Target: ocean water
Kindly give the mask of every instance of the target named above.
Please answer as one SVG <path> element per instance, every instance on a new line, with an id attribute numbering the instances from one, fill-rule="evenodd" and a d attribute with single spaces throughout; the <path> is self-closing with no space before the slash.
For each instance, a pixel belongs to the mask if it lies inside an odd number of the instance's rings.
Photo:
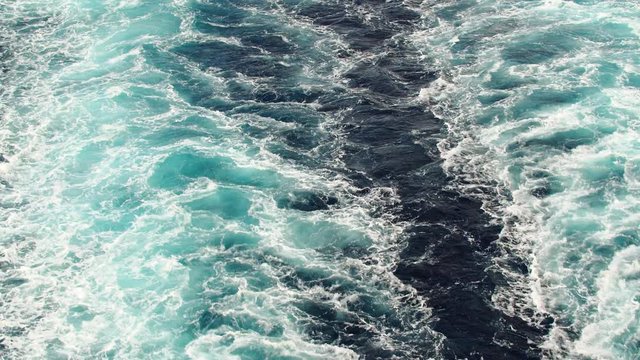
<path id="1" fill-rule="evenodd" d="M 640 5 L 633 1 L 478 1 L 474 2 L 439 3 L 429 6 L 426 29 L 413 37 L 434 66 L 442 70 L 440 77 L 420 94 L 447 123 L 447 136 L 439 144 L 447 171 L 455 177 L 454 188 L 484 200 L 485 209 L 504 224 L 498 244 L 500 254 L 494 258 L 492 268 L 507 279 L 492 296 L 495 304 L 510 314 L 551 325 L 550 333 L 541 346 L 550 358 L 631 359 L 640 357 L 640 262 L 639 174 L 640 56 Z M 526 264 L 525 271 L 519 271 L 513 262 Z"/>
<path id="2" fill-rule="evenodd" d="M 629 1 L 487 1 L 135 0 L 0 0 L 0 359 L 512 359 L 533 358 L 634 359 L 640 356 L 640 204 L 640 167 L 638 125 L 640 90 L 640 4 Z"/>
<path id="3" fill-rule="evenodd" d="M 372 187 L 365 196 L 339 170 L 340 133 L 331 131 L 332 116 L 319 112 L 314 100 L 327 91 L 341 91 L 334 74 L 343 66 L 332 56 L 341 40 L 303 22 L 292 21 L 278 3 L 259 2 L 2 1 L 2 48 L 5 54 L 2 93 L 2 232 L 2 358 L 190 358 L 289 359 L 356 358 L 357 353 L 408 354 L 427 347 L 407 344 L 440 342 L 427 325 L 430 313 L 422 298 L 392 274 L 401 226 L 376 209 L 395 201 L 393 189 Z"/>

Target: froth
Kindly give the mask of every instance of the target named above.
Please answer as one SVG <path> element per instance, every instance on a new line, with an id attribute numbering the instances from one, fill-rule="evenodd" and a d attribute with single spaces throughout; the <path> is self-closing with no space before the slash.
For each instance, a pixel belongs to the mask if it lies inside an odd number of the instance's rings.
<path id="1" fill-rule="evenodd" d="M 64 2 L 51 9 L 36 1 L 13 6 L 12 26 L 37 6 L 47 26 L 29 33 L 22 45 L 12 33 L 16 56 L 29 63 L 9 69 L 6 90 L 2 94 L 2 149 L 10 161 L 2 166 L 0 176 L 11 184 L 11 189 L 2 189 L 2 247 L 3 287 L 0 298 L 6 306 L 0 321 L 7 356 L 23 358 L 72 357 L 158 358 L 265 357 L 286 355 L 303 358 L 357 358 L 353 350 L 342 344 L 321 346 L 325 332 L 340 339 L 343 323 L 371 335 L 370 346 L 396 350 L 397 336 L 437 337 L 428 328 L 430 310 L 412 288 L 401 283 L 392 273 L 398 252 L 398 237 L 403 227 L 385 216 L 372 216 L 374 210 L 397 199 L 390 189 L 373 189 L 368 196 L 355 196 L 351 183 L 329 167 L 314 168 L 283 159 L 269 150 L 278 137 L 253 135 L 266 128 L 276 134 L 298 129 L 298 125 L 263 116 L 224 113 L 194 101 L 201 90 L 203 102 L 215 97 L 230 102 L 227 87 L 231 84 L 255 89 L 267 81 L 257 76 L 224 77 L 216 67 L 204 67 L 174 51 L 177 44 L 220 41 L 213 35 L 196 30 L 192 4 L 180 1 L 155 3 L 111 1 L 101 4 L 90 2 Z M 321 84 L 331 80 L 307 70 L 308 82 Z M 328 118 L 313 131 L 328 138 Z M 233 37 L 224 37 L 224 46 L 247 46 Z M 302 211 L 294 207 L 319 206 L 322 211 Z M 286 27 L 307 30 L 304 24 Z M 247 100 L 243 106 L 261 105 Z"/>
<path id="2" fill-rule="evenodd" d="M 438 3 L 424 10 L 427 29 L 412 38 L 423 47 L 424 55 L 452 86 L 436 82 L 421 95 L 446 122 L 449 129 L 447 136 L 439 145 L 449 173 L 457 178 L 457 189 L 485 200 L 486 210 L 502 221 L 504 228 L 499 245 L 503 253 L 496 261 L 496 267 L 511 280 L 494 294 L 494 303 L 507 313 L 520 316 L 534 324 L 541 324 L 546 313 L 556 319 L 545 347 L 549 357 L 633 358 L 638 350 L 633 342 L 638 332 L 637 300 L 629 294 L 638 292 L 638 285 L 628 277 L 637 265 L 633 259 L 638 243 L 637 141 L 637 86 L 630 80 L 636 76 L 638 59 L 634 52 L 639 43 L 636 29 L 638 9 L 636 3 L 588 3 L 544 1 L 513 4 L 482 1 L 469 8 L 457 8 L 453 3 Z M 503 265 L 512 261 L 528 263 L 527 271 Z"/>

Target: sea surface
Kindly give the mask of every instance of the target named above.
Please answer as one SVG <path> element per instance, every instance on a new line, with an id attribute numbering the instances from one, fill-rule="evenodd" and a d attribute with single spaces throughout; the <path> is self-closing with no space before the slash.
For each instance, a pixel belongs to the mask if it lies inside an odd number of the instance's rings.
<path id="1" fill-rule="evenodd" d="M 640 4 L 635 0 L 443 0 L 0 0 L 0 359 L 607 359 L 640 359 Z"/>

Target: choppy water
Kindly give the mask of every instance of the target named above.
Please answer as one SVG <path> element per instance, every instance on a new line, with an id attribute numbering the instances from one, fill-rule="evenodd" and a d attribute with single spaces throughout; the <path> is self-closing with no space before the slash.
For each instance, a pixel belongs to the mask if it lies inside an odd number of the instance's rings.
<path id="1" fill-rule="evenodd" d="M 415 36 L 429 58 L 443 71 L 441 77 L 421 93 L 424 98 L 435 105 L 436 112 L 448 121 L 448 136 L 440 145 L 447 170 L 456 176 L 459 189 L 484 199 L 486 208 L 506 224 L 502 234 L 501 255 L 494 260 L 495 266 L 511 280 L 492 296 L 497 304 L 511 313 L 524 317 L 531 308 L 556 318 L 549 337 L 542 346 L 556 356 L 613 359 L 640 357 L 640 262 L 639 132 L 640 120 L 640 5 L 634 1 L 509 1 L 505 2 L 479 1 L 435 5 L 430 9 L 428 29 Z M 516 258 L 528 265 L 526 271 L 519 272 L 508 264 Z"/>
<path id="2" fill-rule="evenodd" d="M 537 358 L 634 359 L 640 355 L 639 183 L 640 8 L 637 2 L 472 1 L 452 2 L 409 1 L 201 0 L 119 1 L 113 0 L 0 0 L 0 357 L 10 359 L 115 358 L 220 359 Z"/>

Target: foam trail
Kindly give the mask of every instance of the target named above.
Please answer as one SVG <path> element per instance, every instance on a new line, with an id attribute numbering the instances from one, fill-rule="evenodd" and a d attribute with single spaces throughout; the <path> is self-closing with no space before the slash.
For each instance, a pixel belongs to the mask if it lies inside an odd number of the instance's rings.
<path id="1" fill-rule="evenodd" d="M 505 224 L 501 239 L 502 255 L 495 258 L 493 270 L 510 279 L 493 295 L 494 303 L 506 313 L 522 317 L 539 326 L 552 326 L 545 348 L 547 357 L 562 358 L 632 359 L 637 357 L 639 328 L 637 266 L 636 254 L 640 239 L 637 172 L 638 153 L 639 46 L 638 17 L 640 10 L 636 2 L 544 1 L 479 1 L 460 3 L 428 3 L 425 7 L 425 30 L 414 36 L 415 43 L 421 45 L 425 59 L 442 72 L 439 80 L 421 92 L 421 101 L 431 104 L 449 128 L 447 138 L 440 143 L 447 171 L 457 179 L 457 189 L 483 199 L 485 209 Z"/>
<path id="2" fill-rule="evenodd" d="M 389 358 L 427 352 L 436 356 L 440 337 L 429 329 L 430 311 L 423 298 L 393 275 L 401 226 L 377 210 L 396 199 L 391 189 L 373 188 L 363 197 L 336 167 L 333 155 L 339 151 L 339 136 L 332 133 L 328 115 L 316 111 L 313 100 L 322 89 L 340 87 L 333 71 L 343 66 L 333 57 L 341 42 L 304 23 L 291 23 L 286 13 L 267 3 L 221 2 L 85 0 L 50 2 L 0 1 L 3 60 L 0 118 L 0 153 L 9 161 L 0 163 L 1 304 L 2 357 L 26 359 L 55 358 L 305 358 L 357 358 L 360 352 Z M 404 345 L 407 339 L 432 344 L 428 351 Z"/>

